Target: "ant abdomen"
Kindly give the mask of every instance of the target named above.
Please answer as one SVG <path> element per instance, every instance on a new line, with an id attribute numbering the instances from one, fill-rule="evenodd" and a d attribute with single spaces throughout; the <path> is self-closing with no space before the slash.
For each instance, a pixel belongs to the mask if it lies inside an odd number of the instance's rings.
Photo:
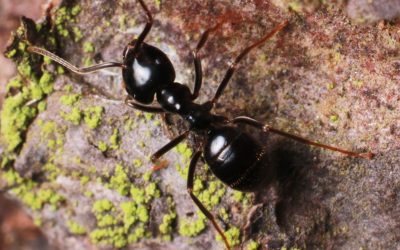
<path id="1" fill-rule="evenodd" d="M 216 177 L 229 186 L 234 189 L 242 191 L 253 191 L 271 175 L 273 174 L 272 169 L 268 170 L 269 165 L 266 152 L 263 147 L 258 144 L 255 139 L 246 133 L 235 127 L 227 126 L 223 126 L 209 132 L 207 142 L 204 147 L 204 157 L 206 162 Z"/>
<path id="2" fill-rule="evenodd" d="M 156 92 L 163 86 L 173 83 L 175 79 L 175 71 L 173 66 L 167 55 L 157 48 L 143 42 L 137 49 L 134 45 L 128 45 L 125 51 L 122 71 L 122 75 L 126 90 L 131 97 L 142 104 L 149 104 L 153 102 Z"/>

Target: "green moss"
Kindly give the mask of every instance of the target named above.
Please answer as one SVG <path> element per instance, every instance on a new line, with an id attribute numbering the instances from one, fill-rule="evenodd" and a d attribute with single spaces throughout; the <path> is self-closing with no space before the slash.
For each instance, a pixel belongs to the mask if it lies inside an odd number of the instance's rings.
<path id="1" fill-rule="evenodd" d="M 91 53 L 95 51 L 94 45 L 90 42 L 85 42 L 83 45 L 83 51 L 86 53 Z"/>
<path id="2" fill-rule="evenodd" d="M 94 107 L 89 107 L 84 110 L 84 119 L 85 123 L 89 128 L 94 129 L 98 127 L 101 123 L 102 115 L 104 111 L 104 108 L 100 106 L 92 106 Z"/>
<path id="3" fill-rule="evenodd" d="M 80 122 L 82 118 L 82 113 L 78 107 L 73 107 L 70 113 L 61 112 L 60 114 L 63 119 L 70 122 L 75 125 L 79 125 Z"/>
<path id="4" fill-rule="evenodd" d="M 70 220 L 68 221 L 67 222 L 67 226 L 70 232 L 71 233 L 77 235 L 82 235 L 86 233 L 86 229 L 81 225 L 75 221 Z"/>

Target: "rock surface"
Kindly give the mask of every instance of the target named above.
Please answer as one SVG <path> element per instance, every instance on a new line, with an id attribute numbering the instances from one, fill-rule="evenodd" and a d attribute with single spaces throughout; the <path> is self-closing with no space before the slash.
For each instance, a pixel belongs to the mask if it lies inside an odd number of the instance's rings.
<path id="1" fill-rule="evenodd" d="M 350 158 L 338 153 L 310 147 L 275 135 L 259 135 L 260 141 L 270 152 L 271 165 L 277 168 L 279 177 L 274 184 L 247 196 L 232 191 L 213 179 L 204 167 L 198 167 L 199 177 L 196 186 L 204 202 L 212 201 L 209 205 L 233 243 L 238 229 L 242 229 L 242 246 L 247 247 L 254 241 L 260 244 L 261 249 L 280 249 L 284 247 L 295 249 L 395 249 L 400 239 L 400 139 L 399 129 L 400 79 L 400 23 L 359 24 L 346 17 L 344 4 L 307 4 L 284 1 L 195 1 L 147 1 L 156 23 L 145 41 L 160 48 L 171 58 L 177 72 L 177 81 L 193 87 L 193 68 L 190 51 L 195 47 L 202 30 L 222 20 L 226 22 L 221 29 L 213 33 L 202 52 L 204 79 L 200 102 L 208 100 L 214 93 L 232 59 L 244 48 L 261 37 L 283 20 L 289 20 L 288 27 L 244 58 L 216 108 L 216 112 L 230 117 L 248 115 L 282 130 L 325 143 L 360 152 L 370 151 L 376 154 L 373 160 Z M 222 249 L 222 242 L 215 240 L 215 229 L 197 214 L 197 209 L 186 192 L 186 171 L 191 151 L 184 144 L 166 155 L 170 167 L 151 174 L 151 165 L 147 157 L 171 139 L 163 129 L 161 117 L 145 115 L 124 105 L 125 92 L 121 87 L 122 80 L 118 70 L 110 69 L 83 76 L 61 71 L 57 65 L 45 63 L 44 68 L 54 75 L 54 91 L 43 96 L 45 101 L 46 107 L 30 120 L 23 137 L 24 141 L 10 153 L 6 142 L 2 143 L 3 169 L 2 180 L 10 181 L 10 173 L 17 173 L 25 178 L 23 191 L 16 188 L 9 193 L 26 204 L 29 211 L 39 222 L 52 245 L 67 249 L 110 249 L 117 246 L 132 249 Z M 56 40 L 52 50 L 75 65 L 90 64 L 103 61 L 120 61 L 124 46 L 141 31 L 146 17 L 136 1 L 100 1 L 69 1 L 53 11 L 54 28 L 51 34 Z M 181 123 L 171 131 L 172 136 L 183 130 Z M 37 56 L 31 63 L 42 63 Z M 204 220 L 208 226 L 202 230 Z"/>

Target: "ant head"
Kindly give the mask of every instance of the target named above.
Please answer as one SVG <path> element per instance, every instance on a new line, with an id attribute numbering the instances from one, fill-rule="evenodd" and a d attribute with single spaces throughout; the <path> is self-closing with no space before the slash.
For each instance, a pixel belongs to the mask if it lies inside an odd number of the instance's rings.
<path id="1" fill-rule="evenodd" d="M 136 41 L 127 46 L 124 51 L 124 66 L 122 70 L 123 78 L 127 92 L 137 101 L 144 104 L 149 104 L 153 102 L 156 92 L 164 85 L 173 83 L 175 79 L 175 70 L 167 55 L 157 48 L 153 46 L 143 43 L 138 46 L 135 46 Z"/>

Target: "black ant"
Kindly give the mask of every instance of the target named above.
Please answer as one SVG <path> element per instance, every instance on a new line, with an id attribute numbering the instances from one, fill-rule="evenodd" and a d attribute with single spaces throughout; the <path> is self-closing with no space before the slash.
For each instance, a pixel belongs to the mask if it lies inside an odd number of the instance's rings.
<path id="1" fill-rule="evenodd" d="M 240 116 L 231 120 L 223 116 L 215 115 L 211 111 L 223 92 L 236 69 L 239 62 L 252 50 L 261 45 L 274 35 L 286 27 L 287 21 L 280 23 L 269 33 L 242 51 L 231 64 L 212 99 L 202 104 L 195 103 L 202 85 L 202 67 L 198 53 L 207 41 L 209 34 L 221 26 L 221 22 L 203 33 L 196 47 L 192 52 L 195 72 L 195 82 L 193 92 L 185 85 L 175 82 L 175 70 L 167 55 L 157 48 L 146 43 L 144 41 L 153 24 L 153 18 L 143 0 L 138 0 L 147 15 L 147 23 L 138 38 L 131 41 L 125 48 L 123 54 L 123 62 L 107 62 L 84 68 L 78 68 L 63 59 L 44 49 L 32 46 L 28 47 L 28 51 L 48 57 L 76 73 L 85 74 L 105 68 L 116 67 L 121 67 L 125 88 L 128 93 L 125 103 L 132 107 L 146 112 L 157 113 L 171 113 L 180 115 L 189 125 L 189 129 L 172 140 L 152 155 L 151 159 L 154 163 L 164 154 L 184 140 L 191 131 L 203 136 L 205 140 L 202 149 L 197 148 L 190 162 L 187 183 L 187 190 L 194 202 L 204 214 L 212 223 L 224 241 L 226 248 L 230 249 L 227 239 L 213 216 L 193 193 L 193 186 L 195 170 L 199 158 L 203 155 L 205 161 L 215 176 L 232 188 L 241 191 L 251 191 L 267 177 L 260 174 L 262 169 L 273 167 L 264 164 L 267 157 L 266 149 L 260 145 L 248 134 L 239 129 L 236 125 L 241 124 L 249 125 L 267 132 L 275 133 L 298 141 L 307 144 L 343 153 L 349 156 L 372 159 L 373 153 L 358 153 L 322 144 L 294 135 L 279 130 L 248 117 Z M 156 106 L 150 105 L 155 97 L 160 105 Z"/>

